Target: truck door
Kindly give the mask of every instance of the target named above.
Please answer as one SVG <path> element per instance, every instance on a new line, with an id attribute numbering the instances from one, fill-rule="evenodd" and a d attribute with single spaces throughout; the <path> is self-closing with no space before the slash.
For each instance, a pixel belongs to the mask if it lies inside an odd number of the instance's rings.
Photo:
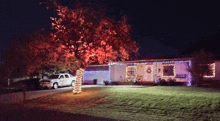
<path id="1" fill-rule="evenodd" d="M 65 84 L 64 79 L 65 81 L 64 76 L 65 75 L 60 75 L 59 80 L 59 82 L 58 82 L 60 86 L 64 86 Z"/>
<path id="2" fill-rule="evenodd" d="M 71 84 L 71 83 L 69 75 L 65 74 L 65 81 L 64 82 L 66 86 Z"/>

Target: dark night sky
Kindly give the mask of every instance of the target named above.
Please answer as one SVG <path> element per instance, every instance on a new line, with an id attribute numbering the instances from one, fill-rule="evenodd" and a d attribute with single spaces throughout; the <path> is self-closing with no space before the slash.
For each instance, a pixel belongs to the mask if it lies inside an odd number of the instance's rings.
<path id="1" fill-rule="evenodd" d="M 218 0 L 195 0 L 159 0 L 161 1 L 155 0 L 83 0 L 85 1 L 95 3 L 106 6 L 107 14 L 113 16 L 117 19 L 123 15 L 127 15 L 129 19 L 129 23 L 132 27 L 133 30 L 134 40 L 138 42 L 141 47 L 140 53 L 140 57 L 145 58 L 155 58 L 161 56 L 174 56 L 200 49 L 205 48 L 212 51 L 216 51 L 216 53 L 220 54 L 220 50 L 217 43 L 220 39 L 220 1 Z M 49 17 L 53 15 L 53 12 L 46 10 L 45 6 L 38 4 L 41 2 L 46 0 L 2 0 L 0 8 L 1 17 L 0 22 L 1 26 L 0 45 L 1 50 L 7 48 L 10 44 L 12 36 L 22 36 L 33 33 L 41 28 L 50 29 L 50 25 L 51 21 Z M 62 4 L 67 5 L 73 4 L 75 0 L 62 0 Z"/>

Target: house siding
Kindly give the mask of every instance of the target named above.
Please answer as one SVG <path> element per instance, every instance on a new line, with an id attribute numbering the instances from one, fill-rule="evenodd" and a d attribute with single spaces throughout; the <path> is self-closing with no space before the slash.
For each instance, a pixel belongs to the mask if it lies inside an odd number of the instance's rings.
<path id="1" fill-rule="evenodd" d="M 110 77 L 109 66 L 105 65 L 105 66 L 94 65 L 96 66 L 88 66 L 84 72 L 84 76 L 83 79 L 84 83 L 93 84 L 94 84 L 94 79 L 97 79 L 97 84 L 100 85 L 104 84 L 104 82 L 102 81 L 106 80 L 110 80 Z"/>
<path id="2" fill-rule="evenodd" d="M 150 60 L 151 61 L 146 60 L 142 62 L 137 61 L 127 62 L 121 63 L 123 62 L 118 62 L 110 63 L 109 65 L 111 69 L 110 78 L 111 81 L 139 81 L 150 82 L 154 82 L 160 78 L 163 79 L 167 80 L 170 79 L 174 79 L 178 82 L 182 82 L 189 83 L 189 86 L 191 81 L 191 76 L 189 72 L 187 70 L 189 63 L 190 60 L 189 59 L 179 60 L 166 59 L 166 60 L 155 59 L 154 61 Z M 173 69 L 174 71 L 172 76 L 164 76 L 163 74 L 163 70 L 164 66 L 174 66 Z M 127 76 L 126 73 L 127 73 L 126 70 L 129 66 L 133 66 L 136 68 L 135 72 L 135 76 Z"/>
<path id="3" fill-rule="evenodd" d="M 123 62 L 114 62 L 110 63 L 104 67 L 98 66 L 99 65 L 87 68 L 84 74 L 84 81 L 86 81 L 89 83 L 93 83 L 93 80 L 96 79 L 98 80 L 97 84 L 103 84 L 103 80 L 107 80 L 111 82 L 133 81 L 154 82 L 156 82 L 159 78 L 167 80 L 171 79 L 175 79 L 177 83 L 178 82 L 184 83 L 189 86 L 191 85 L 191 80 L 193 80 L 191 76 L 191 73 L 187 71 L 188 68 L 191 64 L 192 59 L 182 58 L 184 59 L 164 59 L 144 60 L 131 61 Z M 220 80 L 220 61 L 215 61 L 215 76 L 210 79 Z M 174 71 L 169 74 L 168 74 L 164 71 L 165 66 L 173 66 L 173 70 Z M 134 72 L 131 76 L 127 75 L 127 69 L 132 67 Z M 165 68 L 169 70 L 169 72 L 171 67 L 167 67 Z M 207 78 L 205 79 L 209 79 L 211 78 Z"/>
<path id="4" fill-rule="evenodd" d="M 220 80 L 220 61 L 216 61 L 215 64 L 215 80 Z"/>
<path id="5" fill-rule="evenodd" d="M 110 68 L 110 80 L 113 81 L 125 81 L 126 79 L 126 65 L 112 65 Z"/>

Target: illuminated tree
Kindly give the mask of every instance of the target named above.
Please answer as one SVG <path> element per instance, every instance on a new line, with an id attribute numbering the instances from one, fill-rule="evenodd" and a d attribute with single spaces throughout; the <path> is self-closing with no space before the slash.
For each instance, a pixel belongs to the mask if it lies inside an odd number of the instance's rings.
<path id="1" fill-rule="evenodd" d="M 28 75 L 32 77 L 34 73 L 36 77 L 36 74 L 42 73 L 46 71 L 48 72 L 52 68 L 56 68 L 56 70 L 60 70 L 66 67 L 64 62 L 56 61 L 56 63 L 50 63 L 53 57 L 53 55 L 56 51 L 57 49 L 53 47 L 48 43 L 51 38 L 50 33 L 47 32 L 42 29 L 38 31 L 33 34 L 27 35 L 23 37 L 17 37 L 13 39 L 12 45 L 8 49 L 4 51 L 3 55 L 4 59 L 3 63 L 1 66 L 6 74 L 4 74 L 5 79 L 6 78 L 13 78 L 26 76 Z"/>
<path id="2" fill-rule="evenodd" d="M 98 11 L 88 7 L 77 7 L 73 9 L 72 8 L 59 5 L 56 1 L 52 1 L 54 8 L 56 11 L 56 16 L 51 18 L 53 22 L 51 23 L 53 32 L 51 42 L 52 46 L 59 49 L 55 52 L 53 58 L 51 58 L 47 61 L 56 62 L 56 58 L 61 58 L 67 60 L 74 60 L 76 65 L 78 65 L 77 69 L 76 80 L 76 85 L 79 84 L 79 88 L 77 90 L 75 86 L 74 93 L 81 93 L 81 80 L 83 76 L 83 72 L 87 65 L 93 62 L 98 62 L 101 64 L 105 62 L 112 61 L 125 60 L 129 59 L 129 55 L 138 51 L 137 44 L 133 41 L 131 39 L 130 33 L 132 28 L 128 25 L 126 17 L 122 17 L 122 20 L 116 21 L 111 18 L 107 17 Z M 64 55 L 57 54 L 58 51 Z"/>
<path id="3" fill-rule="evenodd" d="M 37 57 L 36 59 L 36 55 L 33 55 L 31 50 L 35 50 L 31 48 L 38 46 L 37 45 L 30 47 L 34 41 L 39 40 L 39 36 L 41 39 L 45 39 L 45 36 L 42 34 L 46 32 L 40 30 L 33 34 L 24 36 L 25 37 L 17 37 L 13 38 L 12 44 L 8 49 L 4 51 L 3 55 L 4 59 L 4 63 L 5 71 L 7 71 L 7 75 L 4 76 L 7 78 L 12 78 L 26 76 L 30 73 L 27 73 L 34 68 L 32 67 L 37 64 L 36 62 L 42 57 Z M 44 42 L 42 41 L 37 41 L 40 42 Z M 44 37 L 41 37 L 42 36 Z"/>
<path id="4" fill-rule="evenodd" d="M 3 76 L 5 76 L 5 78 L 10 78 L 21 77 L 25 75 L 26 69 L 26 64 L 28 60 L 27 58 L 27 54 L 24 53 L 28 52 L 23 48 L 26 48 L 26 44 L 21 41 L 21 38 L 16 37 L 12 39 L 12 45 L 7 49 L 3 52 L 3 64 L 5 68 L 4 71 L 6 71 L 7 74 Z"/>
<path id="5" fill-rule="evenodd" d="M 49 33 L 43 30 L 38 32 L 37 32 L 30 36 L 29 39 L 33 40 L 32 41 L 28 43 L 28 47 L 27 47 L 29 58 L 31 59 L 30 63 L 28 63 L 26 64 L 28 68 L 27 69 L 29 75 L 32 73 L 39 73 L 43 74 L 46 72 L 51 74 L 52 73 L 56 73 L 60 71 L 61 70 L 68 70 L 72 72 L 77 66 L 75 63 L 75 59 L 73 58 L 65 58 L 65 51 L 61 51 L 61 50 L 63 46 L 58 46 L 60 47 L 53 46 L 51 39 L 53 34 L 49 34 Z M 69 67 L 71 66 L 72 68 Z"/>

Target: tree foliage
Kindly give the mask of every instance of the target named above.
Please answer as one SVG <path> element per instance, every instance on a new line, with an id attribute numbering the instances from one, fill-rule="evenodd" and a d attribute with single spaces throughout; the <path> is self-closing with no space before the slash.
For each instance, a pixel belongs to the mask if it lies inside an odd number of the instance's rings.
<path id="1" fill-rule="evenodd" d="M 74 8 L 74 9 L 57 4 L 58 2 L 52 1 L 56 11 L 56 16 L 51 18 L 53 21 L 51 25 L 54 32 L 51 39 L 54 47 L 59 48 L 59 53 L 64 53 L 62 58 L 69 59 L 75 59 L 81 67 L 85 68 L 86 65 L 93 62 L 97 62 L 101 63 L 116 60 L 124 60 L 128 59 L 130 54 L 138 51 L 137 44 L 132 40 L 130 35 L 131 29 L 130 25 L 128 25 L 126 16 L 121 18 L 123 19 L 118 22 L 98 12 L 93 9 L 86 7 L 78 7 Z"/>
<path id="2" fill-rule="evenodd" d="M 212 69 L 210 67 L 210 63 L 211 65 L 214 61 L 213 60 L 213 55 L 211 53 L 207 52 L 203 49 L 198 52 L 194 52 L 192 55 L 193 60 L 192 62 L 192 66 L 188 68 L 188 71 L 192 73 L 192 76 L 195 84 L 199 85 L 200 87 L 203 82 L 205 74 L 206 75 L 210 75 L 208 74 L 212 73 Z"/>
<path id="3" fill-rule="evenodd" d="M 54 17 L 51 17 L 52 22 L 51 25 L 52 32 L 47 32 L 43 30 L 40 30 L 33 34 L 25 36 L 24 38 L 18 39 L 14 39 L 16 40 L 10 49 L 5 52 L 5 60 L 4 62 L 7 66 L 9 73 L 10 77 L 15 77 L 13 73 L 22 72 L 16 76 L 32 75 L 30 73 L 47 71 L 53 69 L 62 70 L 62 69 L 74 71 L 80 68 L 85 69 L 86 65 L 94 62 L 103 63 L 110 61 L 126 60 L 129 59 L 129 55 L 132 53 L 136 53 L 138 49 L 136 42 L 131 40 L 131 27 L 126 20 L 128 20 L 126 16 L 123 16 L 119 22 L 107 16 L 102 12 L 98 11 L 93 8 L 78 5 L 73 8 L 63 6 L 59 4 L 54 0 L 50 0 L 52 7 L 55 11 Z"/>
<path id="4" fill-rule="evenodd" d="M 112 61 L 125 60 L 129 59 L 129 54 L 137 52 L 138 50 L 136 42 L 132 41 L 130 35 L 131 29 L 130 25 L 128 25 L 126 17 L 122 17 L 122 20 L 116 22 L 113 18 L 108 17 L 92 8 L 80 6 L 73 8 L 63 6 L 59 4 L 55 1 L 51 0 L 52 3 L 56 12 L 55 16 L 51 17 L 52 23 L 51 25 L 53 32 L 51 36 L 50 42 L 57 50 L 52 54 L 52 58 L 49 59 L 56 63 L 60 59 L 69 60 L 73 60 L 78 67 L 76 72 L 76 76 L 75 87 L 73 91 L 75 93 L 81 93 L 81 82 L 83 75 L 84 70 L 89 63 L 97 62 L 101 64 L 105 62 Z"/>
<path id="5" fill-rule="evenodd" d="M 49 42 L 50 37 L 50 33 L 49 33 L 42 29 L 32 34 L 27 35 L 23 37 L 15 37 L 13 40 L 12 45 L 8 49 L 4 51 L 3 55 L 4 59 L 3 64 L 1 64 L 1 70 L 4 70 L 4 75 L 0 75 L 4 78 L 12 78 L 21 77 L 29 75 L 30 76 L 34 76 L 45 73 L 55 72 L 59 70 L 66 69 L 65 67 L 66 63 L 57 62 L 55 63 L 51 63 L 51 62 L 53 58 L 53 54 L 55 49 Z"/>

